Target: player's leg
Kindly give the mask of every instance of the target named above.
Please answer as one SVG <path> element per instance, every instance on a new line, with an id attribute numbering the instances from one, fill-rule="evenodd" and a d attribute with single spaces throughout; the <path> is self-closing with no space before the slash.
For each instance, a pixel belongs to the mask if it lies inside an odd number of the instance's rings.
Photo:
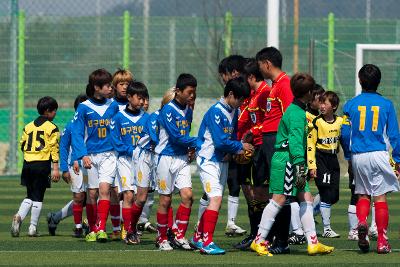
<path id="1" fill-rule="evenodd" d="M 110 192 L 110 215 L 113 231 L 111 238 L 113 240 L 120 240 L 121 232 L 121 211 L 120 202 L 119 189 L 117 185 L 116 187 L 116 182 L 114 179 L 114 184 L 112 184 Z"/>
<path id="2" fill-rule="evenodd" d="M 89 234 L 85 238 L 87 242 L 95 242 L 96 240 L 97 226 L 96 228 L 97 214 L 98 206 L 99 184 L 99 179 L 98 166 L 96 160 L 98 158 L 93 155 L 89 155 L 92 162 L 92 165 L 90 169 L 86 169 L 88 177 L 88 186 L 86 202 L 86 213 L 88 221 L 89 227 Z"/>
<path id="3" fill-rule="evenodd" d="M 348 208 L 348 215 L 349 227 L 348 240 L 353 240 L 357 241 L 358 239 L 358 230 L 357 232 L 358 221 L 356 213 L 356 205 L 358 198 L 358 196 L 354 193 L 355 189 L 354 181 L 354 177 L 351 165 L 349 163 L 348 167 L 349 181 L 349 188 L 351 193 L 350 202 Z"/>
<path id="4" fill-rule="evenodd" d="M 369 237 L 373 240 L 376 240 L 378 236 L 376 221 L 375 210 L 375 203 L 373 202 L 371 206 L 371 221 L 368 232 Z"/>
<path id="5" fill-rule="evenodd" d="M 64 219 L 73 215 L 73 200 L 70 200 L 64 207 L 59 210 L 55 212 L 50 212 L 47 214 L 48 230 L 50 235 L 54 236 L 58 224 Z"/>
<path id="6" fill-rule="evenodd" d="M 201 198 L 200 197 L 198 212 L 198 218 L 197 222 L 195 226 L 195 232 L 199 224 L 203 214 L 209 204 L 209 201 L 206 193 L 204 192 Z"/>
<path id="7" fill-rule="evenodd" d="M 292 245 L 300 244 L 304 244 L 306 242 L 306 238 L 304 234 L 303 228 L 301 223 L 300 214 L 300 206 L 297 198 L 292 198 L 290 203 L 291 209 L 291 222 L 292 232 L 290 236 L 289 235 L 288 243 Z"/>
<path id="8" fill-rule="evenodd" d="M 155 191 L 152 187 L 148 192 L 147 199 L 143 207 L 143 209 L 139 219 L 138 226 L 138 230 L 144 231 L 145 230 L 149 232 L 150 233 L 156 233 L 157 229 L 155 225 L 150 222 L 150 217 L 152 209 L 154 204 L 154 199 Z"/>

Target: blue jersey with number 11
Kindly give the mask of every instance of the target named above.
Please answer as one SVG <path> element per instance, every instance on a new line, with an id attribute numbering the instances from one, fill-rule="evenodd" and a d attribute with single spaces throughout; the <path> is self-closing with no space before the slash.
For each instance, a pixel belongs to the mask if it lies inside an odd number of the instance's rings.
<path id="1" fill-rule="evenodd" d="M 398 145 L 399 132 L 395 109 L 391 101 L 374 92 L 364 92 L 348 101 L 344 106 L 343 110 L 345 118 L 350 122 L 351 131 L 343 138 L 350 139 L 350 150 L 352 154 L 376 151 L 388 151 L 388 140 L 393 149 L 393 157 L 396 162 L 400 162 L 400 145 Z"/>

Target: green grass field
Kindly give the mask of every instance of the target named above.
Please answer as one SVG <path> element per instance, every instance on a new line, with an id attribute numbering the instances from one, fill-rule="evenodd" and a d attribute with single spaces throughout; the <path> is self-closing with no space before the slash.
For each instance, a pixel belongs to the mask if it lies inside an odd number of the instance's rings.
<path id="1" fill-rule="evenodd" d="M 17 210 L 21 201 L 25 196 L 25 188 L 20 186 L 18 178 L 7 177 L 0 180 L 0 265 L 9 266 L 74 266 L 78 265 L 85 266 L 125 266 L 130 265 L 145 266 L 154 265 L 171 266 L 176 265 L 189 266 L 236 265 L 305 266 L 355 266 L 400 265 L 400 243 L 399 239 L 400 209 L 400 194 L 393 194 L 389 196 L 390 213 L 390 225 L 389 234 L 393 252 L 387 255 L 379 255 L 375 253 L 359 254 L 356 242 L 347 240 L 348 225 L 347 220 L 347 208 L 350 192 L 346 187 L 347 181 L 343 179 L 340 202 L 334 206 L 332 215 L 333 229 L 342 235 L 340 239 L 319 239 L 324 243 L 335 246 L 336 250 L 331 255 L 310 257 L 306 255 L 306 245 L 291 247 L 292 255 L 276 255 L 272 257 L 261 257 L 249 251 L 243 252 L 232 249 L 231 245 L 239 241 L 241 237 L 229 238 L 224 236 L 224 229 L 226 221 L 226 209 L 225 200 L 219 219 L 214 240 L 228 252 L 222 256 L 209 256 L 201 255 L 197 252 L 188 252 L 176 250 L 171 252 L 160 252 L 155 248 L 154 243 L 155 235 L 145 233 L 142 239 L 142 243 L 137 246 L 127 246 L 121 242 L 95 243 L 87 243 L 82 240 L 71 237 L 73 222 L 72 218 L 68 218 L 59 224 L 56 236 L 49 236 L 47 230 L 46 215 L 50 210 L 54 211 L 60 208 L 70 199 L 71 194 L 67 185 L 62 182 L 55 184 L 47 191 L 39 224 L 39 230 L 43 236 L 36 238 L 27 237 L 27 229 L 29 225 L 29 214 L 22 225 L 20 238 L 12 238 L 9 231 L 12 216 Z M 197 218 L 198 199 L 201 196 L 199 178 L 193 177 L 195 201 L 187 236 L 192 234 L 194 222 Z M 237 222 L 248 229 L 247 211 L 244 199 L 241 199 L 239 213 Z M 372 242 L 372 248 L 375 249 L 376 242 Z M 321 223 L 316 226 L 321 230 Z M 177 207 L 177 201 L 173 205 Z M 108 222 L 108 227 L 112 223 Z"/>

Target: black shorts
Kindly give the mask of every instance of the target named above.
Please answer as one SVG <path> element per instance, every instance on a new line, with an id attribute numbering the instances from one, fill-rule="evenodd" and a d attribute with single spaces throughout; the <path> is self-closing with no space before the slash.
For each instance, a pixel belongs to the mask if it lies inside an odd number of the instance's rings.
<path id="1" fill-rule="evenodd" d="M 317 175 L 315 182 L 319 192 L 322 202 L 333 204 L 337 202 L 339 197 L 340 172 L 340 168 L 338 159 L 336 154 L 323 153 L 317 150 L 316 153 Z"/>
<path id="2" fill-rule="evenodd" d="M 21 176 L 21 185 L 28 187 L 30 187 L 33 185 L 38 186 L 36 187 L 50 188 L 51 184 L 51 161 L 40 161 L 28 162 L 24 161 Z"/>
<path id="3" fill-rule="evenodd" d="M 257 176 L 261 177 L 262 175 L 263 179 L 263 184 L 269 184 L 271 167 L 271 163 L 272 157 L 275 151 L 276 134 L 275 132 L 273 133 L 267 133 L 263 134 L 263 142 L 260 148 L 259 156 L 254 158 L 255 163 L 255 167 L 257 171 Z"/>
<path id="4" fill-rule="evenodd" d="M 265 169 L 266 167 L 265 161 L 261 153 L 261 146 L 255 147 L 255 151 L 253 156 L 252 161 L 247 164 L 237 164 L 238 172 L 238 176 L 241 185 L 249 185 L 257 187 L 268 185 L 268 182 Z"/>

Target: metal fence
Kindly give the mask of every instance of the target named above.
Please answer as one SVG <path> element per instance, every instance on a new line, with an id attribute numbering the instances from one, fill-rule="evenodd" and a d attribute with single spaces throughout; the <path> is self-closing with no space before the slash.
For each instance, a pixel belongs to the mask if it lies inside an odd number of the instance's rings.
<path id="1" fill-rule="evenodd" d="M 103 67 L 112 72 L 121 67 L 128 67 L 137 79 L 144 81 L 150 90 L 151 110 L 158 108 L 160 97 L 167 88 L 171 87 L 180 72 L 190 72 L 198 78 L 198 99 L 195 110 L 194 128 L 196 129 L 205 111 L 223 92 L 217 73 L 218 62 L 227 54 L 241 54 L 248 57 L 254 56 L 257 51 L 266 46 L 266 0 L 239 1 L 235 0 L 150 0 L 1 0 L 0 5 L 0 128 L 0 174 L 14 174 L 18 172 L 17 161 L 17 143 L 22 124 L 36 117 L 36 102 L 41 96 L 48 95 L 55 97 L 60 106 L 55 122 L 62 129 L 73 113 L 72 103 L 75 96 L 84 91 L 88 75 L 94 69 Z M 355 73 L 355 43 L 400 43 L 400 22 L 397 18 L 400 8 L 395 0 L 380 1 L 366 0 L 355 0 L 350 2 L 343 0 L 332 1 L 300 0 L 298 71 L 309 71 L 310 40 L 314 40 L 312 73 L 317 81 L 326 87 L 328 74 L 328 12 L 335 13 L 334 84 L 333 89 L 340 93 L 342 102 L 354 95 Z M 383 71 L 382 92 L 398 103 L 400 52 L 367 52 L 364 59 L 380 66 Z M 293 74 L 293 47 L 294 43 L 293 0 L 280 0 L 280 49 L 284 57 L 283 69 Z"/>

